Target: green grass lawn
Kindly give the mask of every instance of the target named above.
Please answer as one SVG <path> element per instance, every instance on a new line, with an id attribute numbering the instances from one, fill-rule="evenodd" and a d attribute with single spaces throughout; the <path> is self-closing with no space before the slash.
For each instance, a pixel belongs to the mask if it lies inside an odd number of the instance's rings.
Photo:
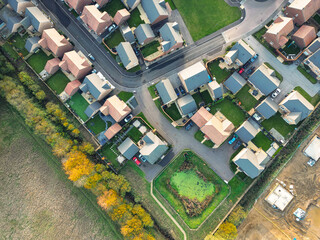
<path id="1" fill-rule="evenodd" d="M 179 154 L 174 160 L 155 180 L 155 187 L 161 194 L 165 198 L 181 217 L 190 228 L 197 228 L 219 204 L 227 195 L 229 191 L 229 187 L 224 182 L 213 170 L 209 168 L 205 162 L 191 151 L 187 151 Z M 200 215 L 193 217 L 189 217 L 185 211 L 184 207 L 181 201 L 168 189 L 167 184 L 169 179 L 175 174 L 179 172 L 179 168 L 185 160 L 184 153 L 187 153 L 189 156 L 189 160 L 197 170 L 203 174 L 207 180 L 208 184 L 210 182 L 214 185 L 215 191 L 215 195 L 213 199 L 206 209 L 204 209 Z M 182 186 L 174 186 L 179 188 Z M 163 202 L 163 199 L 159 200 Z M 197 187 L 193 185 L 192 187 Z"/>
<path id="2" fill-rule="evenodd" d="M 140 17 L 140 13 L 137 7 L 136 9 L 135 9 L 131 12 L 130 13 L 130 17 L 127 21 L 128 24 L 130 28 L 134 27 L 138 27 L 140 24 L 144 24 L 145 23 Z"/>
<path id="3" fill-rule="evenodd" d="M 74 94 L 68 102 L 68 103 L 75 113 L 84 121 L 85 121 L 89 118 L 88 117 L 84 112 L 89 105 L 89 103 L 83 98 L 81 94 L 77 92 L 77 93 Z"/>
<path id="4" fill-rule="evenodd" d="M 131 140 L 132 140 L 136 143 L 141 139 L 142 135 L 142 133 L 137 129 L 139 128 L 133 127 L 127 134 L 127 136 L 131 138 Z"/>
<path id="5" fill-rule="evenodd" d="M 154 101 L 155 104 L 161 113 L 167 118 L 169 122 L 173 122 L 172 121 L 163 110 L 161 106 L 161 102 L 160 99 L 158 99 Z"/>
<path id="6" fill-rule="evenodd" d="M 176 104 L 171 104 L 171 106 L 166 108 L 165 111 L 174 121 L 176 121 L 180 119 L 181 119 L 182 116 L 181 115 L 179 112 L 178 108 L 177 108 Z"/>
<path id="7" fill-rule="evenodd" d="M 28 55 L 29 53 L 25 47 L 26 41 L 29 36 L 27 33 L 22 36 L 22 37 L 17 33 L 10 38 L 10 41 L 15 48 L 24 56 Z"/>
<path id="8" fill-rule="evenodd" d="M 122 0 L 111 0 L 113 1 L 109 1 L 104 7 L 100 9 L 101 12 L 106 11 L 110 16 L 114 17 L 114 16 L 118 10 L 122 9 L 126 8 L 125 7 L 121 1 Z"/>
<path id="9" fill-rule="evenodd" d="M 208 66 L 210 72 L 213 77 L 215 77 L 217 82 L 220 83 L 224 82 L 232 73 L 232 72 L 225 69 L 221 69 L 219 66 L 219 61 L 218 59 L 209 63 Z"/>
<path id="10" fill-rule="evenodd" d="M 277 72 L 273 66 L 272 68 L 272 65 L 267 62 L 264 62 L 265 65 L 269 68 L 275 71 L 275 74 L 278 79 L 282 82 L 283 81 L 283 77 L 278 71 Z"/>
<path id="11" fill-rule="evenodd" d="M 241 17 L 241 13 L 238 7 L 231 7 L 223 0 L 214 0 L 216 1 L 209 0 L 188 0 L 186 5 L 186 0 L 173 0 L 174 4 L 177 8 L 182 16 L 191 35 L 194 41 L 196 41 L 226 26 L 236 21 Z"/>
<path id="12" fill-rule="evenodd" d="M 219 111 L 229 120 L 233 123 L 236 128 L 242 124 L 245 121 L 246 117 L 244 112 L 230 100 L 229 99 L 225 99 L 215 104 L 211 107 L 211 113 L 214 114 L 218 111 Z"/>
<path id="13" fill-rule="evenodd" d="M 101 119 L 98 113 L 94 118 L 90 119 L 86 124 L 87 127 L 96 135 L 100 133 L 106 129 L 106 122 Z"/>
<path id="14" fill-rule="evenodd" d="M 128 70 L 125 71 L 130 72 L 132 72 L 133 73 L 138 71 L 142 69 L 141 68 L 140 65 L 138 65 Z"/>
<path id="15" fill-rule="evenodd" d="M 208 147 L 211 148 L 213 148 L 215 144 L 210 140 L 206 140 L 206 142 L 205 140 L 203 144 Z"/>
<path id="16" fill-rule="evenodd" d="M 288 54 L 298 54 L 300 52 L 300 48 L 294 43 L 291 43 L 294 41 L 290 40 L 286 43 L 286 44 L 284 48 L 283 49 L 284 52 Z"/>
<path id="17" fill-rule="evenodd" d="M 316 84 L 318 82 L 317 79 L 316 79 L 308 72 L 307 71 L 305 68 L 299 65 L 297 68 L 299 72 L 303 74 L 311 83 Z"/>
<path id="18" fill-rule="evenodd" d="M 200 103 L 203 102 L 204 102 L 202 98 L 202 96 L 199 91 L 193 94 L 192 95 L 192 96 L 196 103 L 199 108 Z"/>
<path id="19" fill-rule="evenodd" d="M 157 96 L 155 92 L 156 88 L 156 85 L 155 87 L 156 84 L 149 86 L 148 89 L 149 92 L 152 98 L 156 98 Z"/>
<path id="20" fill-rule="evenodd" d="M 296 125 L 290 125 L 284 121 L 279 112 L 278 111 L 275 115 L 270 118 L 265 120 L 262 122 L 262 126 L 268 131 L 269 131 L 273 128 L 274 128 L 284 137 L 285 137 L 291 132 L 295 129 Z"/>
<path id="21" fill-rule="evenodd" d="M 110 36 L 104 39 L 104 41 L 108 46 L 108 47 L 112 49 L 113 48 L 117 47 L 121 42 L 125 42 L 125 41 L 119 29 L 117 29 L 117 30 L 113 32 Z M 112 2 L 114 2 L 113 0 Z"/>
<path id="22" fill-rule="evenodd" d="M 158 48 L 160 45 L 159 41 L 153 41 L 144 46 L 140 49 L 143 56 L 146 57 L 158 51 Z"/>
<path id="23" fill-rule="evenodd" d="M 173 0 L 165 0 L 165 2 L 168 2 L 172 10 L 175 10 L 176 8 L 175 4 L 174 4 Z"/>
<path id="24" fill-rule="evenodd" d="M 320 100 L 320 94 L 317 94 L 313 97 L 310 96 L 305 90 L 300 87 L 296 87 L 294 90 L 298 91 L 300 94 L 314 106 L 316 106 Z"/>
<path id="25" fill-rule="evenodd" d="M 201 92 L 202 99 L 204 100 L 205 104 L 208 104 L 213 102 L 213 100 L 208 90 L 204 90 L 206 91 Z"/>
<path id="26" fill-rule="evenodd" d="M 103 146 L 101 150 L 100 149 L 100 153 L 104 158 L 105 156 L 106 161 L 107 161 L 111 162 L 112 166 L 117 170 L 119 170 L 121 167 L 120 163 L 117 160 L 118 155 L 113 151 L 111 149 L 111 144 Z"/>
<path id="27" fill-rule="evenodd" d="M 121 91 L 118 95 L 119 98 L 125 102 L 126 102 L 134 95 L 132 94 L 134 93 L 130 92 Z"/>
<path id="28" fill-rule="evenodd" d="M 66 75 L 60 70 L 57 72 L 49 78 L 46 82 L 52 90 L 54 90 L 56 94 L 59 94 L 64 91 L 64 90 L 66 86 L 70 81 Z"/>
<path id="29" fill-rule="evenodd" d="M 267 151 L 270 147 L 272 143 L 272 141 L 268 138 L 265 136 L 263 132 L 259 132 L 252 141 L 258 148 L 262 148 L 265 151 Z"/>
<path id="30" fill-rule="evenodd" d="M 204 133 L 202 133 L 199 129 L 195 134 L 194 136 L 197 141 L 202 142 L 202 141 L 204 137 Z"/>
<path id="31" fill-rule="evenodd" d="M 236 98 L 241 102 L 241 106 L 243 106 L 246 111 L 250 111 L 256 105 L 258 101 L 249 93 L 250 87 L 249 85 L 246 85 L 236 94 Z"/>
<path id="32" fill-rule="evenodd" d="M 2 50 L 8 54 L 10 55 L 10 57 L 14 59 L 15 60 L 16 60 L 20 57 L 19 56 L 17 53 L 7 41 L 6 43 L 1 46 Z"/>
<path id="33" fill-rule="evenodd" d="M 53 57 L 52 55 L 48 56 L 40 49 L 40 50 L 32 55 L 32 56 L 27 59 L 27 61 L 32 68 L 33 68 L 36 73 L 40 73 L 44 68 L 48 60 L 52 59 Z"/>

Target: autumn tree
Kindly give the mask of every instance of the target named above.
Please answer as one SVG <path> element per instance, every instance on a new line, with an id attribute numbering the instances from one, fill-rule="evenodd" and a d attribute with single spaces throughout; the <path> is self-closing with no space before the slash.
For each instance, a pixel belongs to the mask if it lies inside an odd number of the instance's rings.
<path id="1" fill-rule="evenodd" d="M 111 217 L 113 221 L 119 221 L 117 222 L 123 221 L 125 221 L 128 220 L 131 216 L 132 218 L 132 214 L 130 213 L 131 207 L 129 204 L 124 203 L 114 208 L 110 214 Z"/>
<path id="2" fill-rule="evenodd" d="M 217 231 L 214 236 L 216 239 L 223 240 L 232 240 L 236 238 L 237 236 L 237 229 L 235 225 L 227 221 L 223 222 L 225 223 L 222 223 Z"/>
<path id="3" fill-rule="evenodd" d="M 55 140 L 56 141 L 53 147 L 53 149 L 52 151 L 54 155 L 58 157 L 62 157 L 66 156 L 69 152 L 73 144 L 73 143 L 70 139 L 66 139 L 62 137 L 60 137 Z"/>
<path id="4" fill-rule="evenodd" d="M 154 223 L 152 219 L 151 218 L 150 214 L 145 211 L 145 209 L 143 209 L 141 205 L 137 204 L 133 206 L 132 211 L 133 214 L 137 215 L 142 222 L 144 227 L 153 227 Z"/>
<path id="5" fill-rule="evenodd" d="M 236 226 L 238 226 L 246 216 L 247 215 L 242 206 L 238 205 L 233 209 L 233 210 L 229 216 L 228 216 L 227 220 L 232 223 Z"/>
<path id="6" fill-rule="evenodd" d="M 83 142 L 80 147 L 80 150 L 84 152 L 85 153 L 89 154 L 90 155 L 94 154 L 95 150 L 93 146 L 88 142 Z"/>
<path id="7" fill-rule="evenodd" d="M 141 234 L 141 233 L 143 229 L 143 224 L 142 222 L 137 215 L 135 215 L 130 219 L 126 221 L 125 226 L 124 224 L 121 228 L 121 231 L 122 235 L 126 237 L 130 237 L 135 236 Z"/>
<path id="8" fill-rule="evenodd" d="M 145 231 L 142 231 L 142 232 L 134 237 L 133 240 L 155 240 L 155 238 L 150 234 Z"/>
<path id="9" fill-rule="evenodd" d="M 106 190 L 102 195 L 98 197 L 97 201 L 100 206 L 107 211 L 108 211 L 117 206 L 122 202 L 122 198 L 120 197 L 119 196 L 114 190 L 110 189 L 111 190 Z"/>
<path id="10" fill-rule="evenodd" d="M 96 188 L 97 185 L 102 178 L 101 174 L 97 173 L 92 174 L 94 175 L 89 176 L 86 180 L 85 184 L 84 185 L 85 188 L 89 189 Z"/>

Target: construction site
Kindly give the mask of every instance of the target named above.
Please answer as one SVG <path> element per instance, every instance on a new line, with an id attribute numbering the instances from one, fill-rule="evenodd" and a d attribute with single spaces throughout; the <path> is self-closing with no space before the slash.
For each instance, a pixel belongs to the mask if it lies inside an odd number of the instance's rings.
<path id="1" fill-rule="evenodd" d="M 271 240 L 275 239 L 279 240 L 296 239 L 313 240 L 320 239 L 320 161 L 318 161 L 320 157 L 320 126 L 299 146 L 292 158 L 273 181 L 269 185 L 254 205 L 247 217 L 238 229 L 238 240 Z"/>

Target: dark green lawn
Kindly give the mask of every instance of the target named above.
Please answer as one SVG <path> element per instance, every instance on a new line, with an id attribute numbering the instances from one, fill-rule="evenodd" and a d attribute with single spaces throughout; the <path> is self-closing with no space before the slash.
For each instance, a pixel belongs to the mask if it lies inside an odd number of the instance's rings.
<path id="1" fill-rule="evenodd" d="M 245 121 L 246 117 L 245 113 L 229 99 L 225 99 L 215 104 L 211 107 L 211 113 L 214 114 L 218 111 L 219 111 L 229 120 L 233 123 L 236 128 L 242 124 Z"/>
<path id="2" fill-rule="evenodd" d="M 250 87 L 249 85 L 246 85 L 236 94 L 236 98 L 241 102 L 241 106 L 243 106 L 246 111 L 250 111 L 256 105 L 258 101 L 249 93 Z"/>
<path id="3" fill-rule="evenodd" d="M 308 72 L 307 71 L 305 68 L 299 65 L 297 68 L 299 72 L 303 74 L 311 83 L 316 84 L 318 82 L 317 79 L 316 79 Z"/>
<path id="4" fill-rule="evenodd" d="M 146 45 L 140 49 L 143 56 L 146 57 L 158 51 L 158 46 L 159 48 L 160 44 L 158 41 L 152 41 L 152 42 Z"/>
<path id="5" fill-rule="evenodd" d="M 162 114 L 167 118 L 169 122 L 173 122 L 172 121 L 163 110 L 161 106 L 161 102 L 159 98 L 154 101 L 154 102 L 157 107 Z"/>
<path id="6" fill-rule="evenodd" d="M 132 140 L 136 143 L 141 139 L 142 135 L 142 133 L 137 129 L 139 128 L 133 127 L 127 134 L 127 136 L 131 138 L 131 140 Z"/>
<path id="7" fill-rule="evenodd" d="M 48 56 L 40 49 L 40 50 L 32 55 L 32 56 L 27 59 L 27 61 L 34 70 L 36 73 L 40 73 L 44 68 L 48 60 L 52 59 L 53 57 L 52 55 Z"/>
<path id="8" fill-rule="evenodd" d="M 18 52 L 22 53 L 23 56 L 25 56 L 29 54 L 29 53 L 25 47 L 26 41 L 29 36 L 27 33 L 22 36 L 22 37 L 17 33 L 11 37 L 10 40 L 10 41 L 15 48 L 16 48 Z"/>
<path id="9" fill-rule="evenodd" d="M 208 147 L 211 148 L 215 145 L 211 140 L 206 140 L 206 142 L 205 140 L 203 144 Z"/>
<path id="10" fill-rule="evenodd" d="M 194 136 L 197 141 L 202 142 L 202 141 L 204 137 L 204 135 L 199 129 L 195 134 Z"/>
<path id="11" fill-rule="evenodd" d="M 199 108 L 200 103 L 203 102 L 202 96 L 199 91 L 195 93 L 192 95 L 192 96 L 196 103 Z"/>
<path id="12" fill-rule="evenodd" d="M 134 93 L 130 92 L 121 91 L 118 95 L 119 98 L 125 102 L 126 102 L 134 95 L 132 94 Z"/>
<path id="13" fill-rule="evenodd" d="M 133 73 L 138 71 L 142 69 L 141 68 L 140 65 L 138 65 L 128 70 L 125 71 L 132 72 L 133 72 Z"/>
<path id="14" fill-rule="evenodd" d="M 270 147 L 272 143 L 272 141 L 268 138 L 265 136 L 263 132 L 259 132 L 252 141 L 258 148 L 261 148 L 265 151 L 267 151 Z"/>
<path id="15" fill-rule="evenodd" d="M 83 98 L 81 94 L 77 92 L 77 93 L 74 94 L 68 102 L 68 103 L 75 113 L 84 121 L 85 121 L 89 118 L 88 117 L 84 112 L 89 105 L 89 103 Z"/>
<path id="16" fill-rule="evenodd" d="M 268 131 L 269 131 L 273 128 L 274 128 L 284 137 L 285 137 L 291 132 L 295 129 L 296 126 L 294 125 L 290 125 L 285 122 L 281 116 L 282 115 L 278 112 L 273 116 L 271 118 L 267 119 L 262 122 L 262 126 Z"/>
<path id="17" fill-rule="evenodd" d="M 122 9 L 126 8 L 125 7 L 121 1 L 122 0 L 111 0 L 113 1 L 109 1 L 104 7 L 100 9 L 101 12 L 106 11 L 111 17 L 115 17 L 114 16 L 118 10 Z"/>
<path id="18" fill-rule="evenodd" d="M 300 52 L 300 48 L 294 43 L 291 43 L 294 41 L 290 40 L 286 43 L 286 44 L 284 48 L 283 49 L 284 52 L 288 54 L 298 54 Z"/>
<path id="19" fill-rule="evenodd" d="M 98 113 L 94 118 L 90 119 L 86 124 L 87 127 L 96 135 L 100 133 L 106 129 L 106 122 L 101 119 Z"/>
<path id="20" fill-rule="evenodd" d="M 70 81 L 66 75 L 60 70 L 57 72 L 49 78 L 46 82 L 52 90 L 54 90 L 56 94 L 59 94 L 64 91 L 64 90 L 66 86 Z"/>
<path id="21" fill-rule="evenodd" d="M 241 13 L 238 7 L 231 7 L 223 0 L 214 0 L 216 1 L 208 0 L 188 0 L 186 5 L 186 0 L 173 0 L 174 4 L 177 8 L 182 16 L 191 35 L 194 41 L 196 41 L 226 26 L 236 21 L 241 17 Z"/>
<path id="22" fill-rule="evenodd" d="M 181 114 L 180 114 L 178 109 L 176 105 L 177 104 L 172 104 L 171 106 L 166 108 L 165 111 L 174 121 L 176 121 L 180 119 L 181 119 Z"/>
<path id="23" fill-rule="evenodd" d="M 8 54 L 11 55 L 9 56 L 15 60 L 16 60 L 20 57 L 19 56 L 16 51 L 12 48 L 12 45 L 11 45 L 7 42 L 1 46 L 2 50 Z"/>
<path id="24" fill-rule="evenodd" d="M 148 86 L 148 90 L 152 98 L 156 98 L 157 96 L 155 92 L 156 88 L 155 84 L 156 85 L 155 83 L 153 86 L 152 84 L 149 88 Z"/>
<path id="25" fill-rule="evenodd" d="M 117 160 L 118 155 L 114 153 L 111 149 L 111 144 L 103 146 L 101 150 L 100 149 L 100 153 L 104 158 L 105 156 L 106 161 L 111 162 L 112 166 L 117 170 L 120 170 L 121 166 L 120 164 Z"/>
<path id="26" fill-rule="evenodd" d="M 213 77 L 215 77 L 217 82 L 220 83 L 224 82 L 232 73 L 232 72 L 225 69 L 221 69 L 219 66 L 219 61 L 218 59 L 209 63 L 208 66 L 210 72 Z"/>
<path id="27" fill-rule="evenodd" d="M 314 106 L 316 106 L 320 100 L 320 94 L 316 94 L 316 95 L 312 97 L 300 87 L 296 87 L 294 90 L 298 91 L 302 96 Z"/>
<path id="28" fill-rule="evenodd" d="M 113 32 L 110 36 L 104 39 L 104 41 L 108 46 L 108 47 L 112 49 L 113 48 L 117 47 L 121 42 L 125 42 L 125 41 L 119 29 L 117 29 L 117 30 Z"/>
<path id="29" fill-rule="evenodd" d="M 205 104 L 208 104 L 213 102 L 212 98 L 208 90 L 204 90 L 206 91 L 201 92 L 202 99 L 204 100 Z"/>
<path id="30" fill-rule="evenodd" d="M 165 2 L 168 2 L 172 10 L 175 10 L 176 8 L 175 4 L 174 4 L 173 0 L 165 0 Z"/>
<path id="31" fill-rule="evenodd" d="M 140 17 L 140 13 L 137 7 L 136 9 L 135 9 L 131 12 L 130 13 L 130 17 L 127 21 L 128 24 L 130 28 L 134 27 L 138 27 L 140 24 L 144 24 L 145 23 Z"/>

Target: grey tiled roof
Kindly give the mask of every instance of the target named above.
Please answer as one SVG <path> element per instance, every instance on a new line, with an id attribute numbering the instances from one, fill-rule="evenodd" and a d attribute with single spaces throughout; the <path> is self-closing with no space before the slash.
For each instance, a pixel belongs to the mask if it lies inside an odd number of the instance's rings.
<path id="1" fill-rule="evenodd" d="M 234 94 L 235 94 L 246 84 L 246 80 L 239 74 L 236 72 L 234 72 L 224 83 L 225 86 Z"/>
<path id="2" fill-rule="evenodd" d="M 255 52 L 251 49 L 249 45 L 248 45 L 242 40 L 240 40 L 232 47 L 230 51 L 235 51 L 235 55 L 236 59 L 237 59 L 243 64 L 245 64 L 251 57 L 255 55 Z"/>
<path id="3" fill-rule="evenodd" d="M 38 41 L 41 39 L 37 36 L 33 37 L 31 37 L 27 39 L 25 46 L 25 48 L 29 51 L 27 52 L 31 52 L 32 48 L 36 45 L 37 46 L 39 46 Z"/>
<path id="4" fill-rule="evenodd" d="M 183 43 L 183 40 L 179 31 L 179 27 L 178 27 L 177 23 L 172 23 L 170 22 L 165 24 L 160 28 L 159 32 L 161 37 L 162 37 L 164 45 L 163 43 L 162 45 L 163 47 L 165 52 L 169 50 L 171 48 L 176 44 L 179 43 Z"/>
<path id="5" fill-rule="evenodd" d="M 100 103 L 96 101 L 96 102 L 93 103 L 89 105 L 85 111 L 85 113 L 89 118 L 91 117 L 100 109 L 101 105 Z"/>
<path id="6" fill-rule="evenodd" d="M 320 68 L 320 49 L 317 50 L 317 51 L 310 56 L 308 60 L 313 63 L 316 67 Z"/>
<path id="7" fill-rule="evenodd" d="M 256 107 L 256 110 L 266 119 L 268 119 L 274 115 L 275 115 L 278 110 L 279 107 L 277 103 L 276 103 L 269 97 L 268 97 L 263 101 Z"/>
<path id="8" fill-rule="evenodd" d="M 182 96 L 184 97 L 178 99 L 177 102 L 180 108 L 182 113 L 185 115 L 186 115 L 193 112 L 197 110 L 197 105 L 194 99 L 191 95 L 187 94 L 189 95 Z"/>
<path id="9" fill-rule="evenodd" d="M 128 137 L 118 146 L 118 149 L 123 156 L 129 160 L 133 158 L 135 154 L 139 151 L 139 149 L 135 143 Z"/>
<path id="10" fill-rule="evenodd" d="M 145 145 L 141 148 L 140 153 L 146 158 L 149 163 L 153 164 L 157 162 L 161 157 L 168 149 L 168 146 L 157 136 L 153 133 L 152 132 L 148 132 L 144 137 L 143 140 L 145 141 Z"/>
<path id="11" fill-rule="evenodd" d="M 122 62 L 125 67 L 129 65 L 132 62 L 138 62 L 138 60 L 136 56 L 130 43 L 128 42 L 121 42 L 116 48 L 116 50 Z"/>
<path id="12" fill-rule="evenodd" d="M 168 13 L 165 7 L 165 3 L 163 0 L 163 2 L 158 0 L 141 0 L 141 3 L 143 8 L 147 15 L 147 16 L 151 23 L 152 24 L 159 16 L 168 15 Z M 161 2 L 161 4 L 159 3 Z"/>
<path id="13" fill-rule="evenodd" d="M 320 38 L 317 38 L 317 39 L 313 41 L 314 42 L 310 44 L 307 49 L 308 50 L 312 53 L 316 52 L 319 48 L 320 50 Z"/>
<path id="14" fill-rule="evenodd" d="M 171 83 L 169 79 L 165 79 L 156 84 L 156 88 L 164 104 L 166 104 L 169 102 L 173 101 L 177 99 L 177 96 Z"/>
<path id="15" fill-rule="evenodd" d="M 123 36 L 126 41 L 130 43 L 134 43 L 135 42 L 135 38 L 129 26 L 127 25 L 122 27 Z"/>
<path id="16" fill-rule="evenodd" d="M 258 129 L 247 120 L 237 129 L 235 133 L 236 133 L 241 140 L 246 143 L 247 143 L 253 139 L 259 132 L 259 129 Z"/>
<path id="17" fill-rule="evenodd" d="M 143 44 L 145 40 L 151 38 L 155 38 L 155 36 L 150 25 L 148 24 L 140 24 L 135 30 L 134 32 L 136 36 L 139 43 L 139 44 Z"/>

